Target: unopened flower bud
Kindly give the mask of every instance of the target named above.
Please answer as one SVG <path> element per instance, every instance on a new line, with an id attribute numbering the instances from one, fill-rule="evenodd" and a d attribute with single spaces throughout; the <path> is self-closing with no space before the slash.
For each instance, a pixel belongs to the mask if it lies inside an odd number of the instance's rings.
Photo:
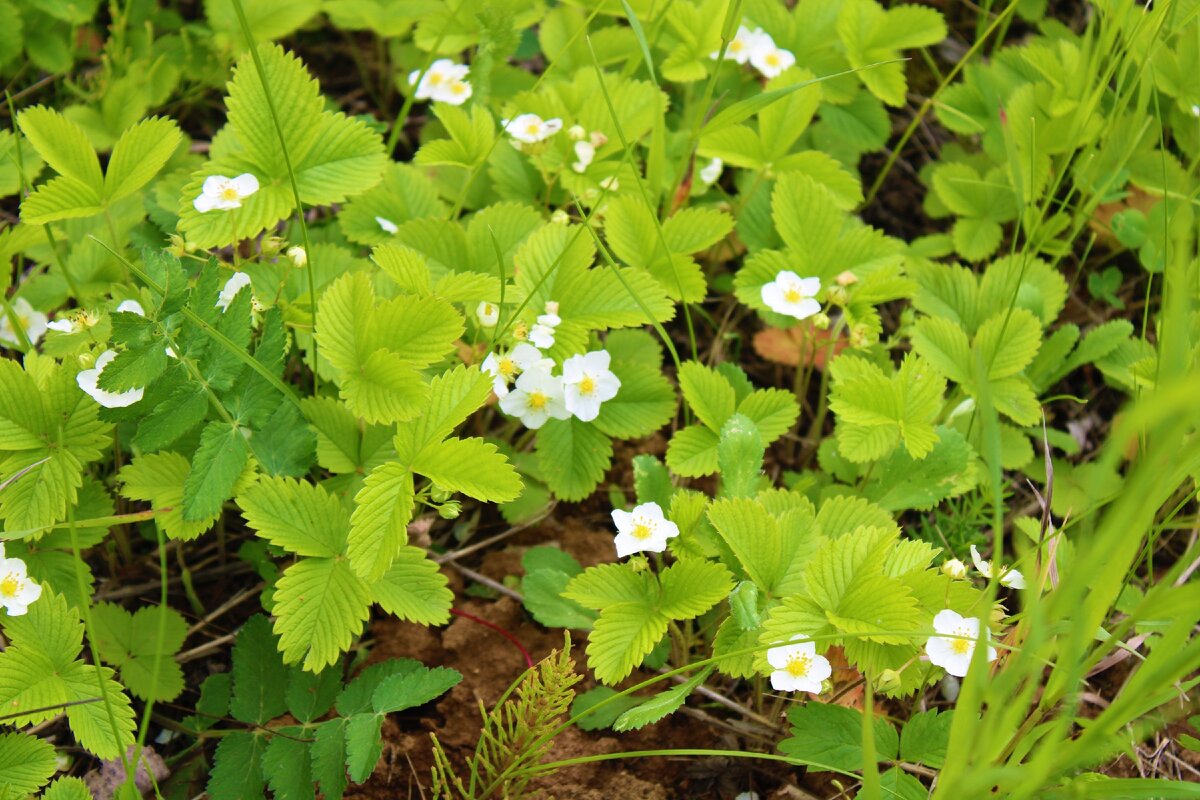
<path id="1" fill-rule="evenodd" d="M 858 279 L 854 272 L 847 270 L 842 272 L 836 277 L 835 282 L 841 286 L 848 286 L 858 282 Z"/>
<path id="2" fill-rule="evenodd" d="M 826 330 L 831 326 L 831 321 L 827 314 L 823 312 L 819 312 L 811 318 L 813 327 L 819 330 Z"/>
<path id="3" fill-rule="evenodd" d="M 580 141 L 587 137 L 587 132 L 581 125 L 575 124 L 568 129 L 568 137 L 574 141 Z"/>
<path id="4" fill-rule="evenodd" d="M 479 304 L 476 309 L 476 317 L 481 327 L 488 328 L 492 328 L 498 323 L 499 317 L 499 307 L 495 304 L 484 301 Z"/>
<path id="5" fill-rule="evenodd" d="M 851 328 L 849 336 L 851 348 L 861 348 L 870 345 L 873 340 L 872 332 L 869 326 L 864 323 L 858 323 Z"/>
<path id="6" fill-rule="evenodd" d="M 840 306 L 845 306 L 849 300 L 849 294 L 843 286 L 839 285 L 835 285 L 830 287 L 827 293 L 827 298 L 830 303 Z"/>
<path id="7" fill-rule="evenodd" d="M 78 365 L 82 369 L 92 369 L 95 364 L 95 356 L 90 353 L 81 353 L 77 358 Z"/>
<path id="8" fill-rule="evenodd" d="M 277 255 L 283 248 L 286 243 L 282 238 L 275 236 L 265 236 L 261 241 L 261 251 L 264 256 L 271 257 Z"/>
<path id="9" fill-rule="evenodd" d="M 286 254 L 296 268 L 302 268 L 306 266 L 308 262 L 308 258 L 305 249 L 301 246 L 293 246 L 286 251 Z"/>
<path id="10" fill-rule="evenodd" d="M 900 689 L 902 685 L 902 677 L 901 673 L 893 669 L 885 669 L 880 674 L 876 683 L 876 689 L 881 692 L 894 692 Z"/>
<path id="11" fill-rule="evenodd" d="M 462 509 L 460 501 L 448 501 L 438 507 L 438 513 L 441 518 L 449 520 L 457 519 L 460 516 Z"/>
<path id="12" fill-rule="evenodd" d="M 608 137 L 603 133 L 599 131 L 593 131 L 590 136 L 589 140 L 593 147 L 598 148 L 604 146 L 608 141 Z"/>
<path id="13" fill-rule="evenodd" d="M 941 569 L 944 574 L 954 580 L 962 580 L 966 578 L 968 573 L 965 563 L 956 558 L 945 561 L 942 565 Z"/>
<path id="14" fill-rule="evenodd" d="M 570 220 L 568 213 L 562 209 L 557 209 L 552 213 L 551 222 L 555 224 L 564 225 L 568 224 Z"/>

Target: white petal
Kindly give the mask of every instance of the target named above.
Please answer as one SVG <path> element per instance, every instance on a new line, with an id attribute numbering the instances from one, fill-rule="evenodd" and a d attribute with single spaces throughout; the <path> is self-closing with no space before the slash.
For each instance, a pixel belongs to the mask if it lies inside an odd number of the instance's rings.
<path id="1" fill-rule="evenodd" d="M 223 190 L 227 187 L 231 179 L 226 176 L 220 175 L 214 175 L 206 178 L 202 185 L 201 190 L 203 194 L 215 197 L 220 195 Z"/>
<path id="2" fill-rule="evenodd" d="M 819 293 L 821 286 L 821 282 L 819 277 L 810 277 L 806 278 L 802 278 L 797 281 L 801 294 L 807 297 L 814 297 Z"/>
<path id="3" fill-rule="evenodd" d="M 633 516 L 629 511 L 615 509 L 611 513 L 614 524 L 620 533 L 629 533 L 634 528 Z"/>
<path id="4" fill-rule="evenodd" d="M 219 201 L 218 196 L 207 193 L 203 193 L 194 199 L 193 204 L 195 210 L 201 213 L 206 213 L 219 207 Z"/>
<path id="5" fill-rule="evenodd" d="M 777 282 L 772 282 L 763 285 L 761 291 L 761 298 L 764 304 L 774 312 L 787 314 L 789 305 L 785 299 L 783 290 Z"/>
<path id="6" fill-rule="evenodd" d="M 65 318 L 49 322 L 47 326 L 49 330 L 52 330 L 65 333 L 73 333 L 76 329 L 76 325 L 70 318 Z"/>
<path id="7" fill-rule="evenodd" d="M 259 181 L 256 176 L 250 173 L 244 173 L 231 180 L 231 183 L 241 198 L 247 197 L 258 191 L 260 187 Z"/>
<path id="8" fill-rule="evenodd" d="M 934 617 L 932 625 L 935 631 L 940 634 L 949 634 L 964 623 L 964 618 L 952 610 L 946 609 L 941 611 Z"/>
<path id="9" fill-rule="evenodd" d="M 991 563 L 982 559 L 975 545 L 970 545 L 970 551 L 972 560 L 977 570 L 986 578 L 990 579 L 992 575 Z"/>
<path id="10" fill-rule="evenodd" d="M 394 235 L 398 232 L 398 226 L 390 220 L 379 216 L 374 217 L 376 222 L 384 232 Z"/>
<path id="11" fill-rule="evenodd" d="M 1026 588 L 1026 583 L 1022 573 L 1014 569 L 1008 569 L 1001 575 L 1000 582 L 1003 585 L 1015 589 L 1021 590 Z"/>
<path id="12" fill-rule="evenodd" d="M 116 307 L 116 312 L 137 314 L 139 316 L 146 317 L 145 311 L 141 304 L 136 300 L 124 300 Z"/>

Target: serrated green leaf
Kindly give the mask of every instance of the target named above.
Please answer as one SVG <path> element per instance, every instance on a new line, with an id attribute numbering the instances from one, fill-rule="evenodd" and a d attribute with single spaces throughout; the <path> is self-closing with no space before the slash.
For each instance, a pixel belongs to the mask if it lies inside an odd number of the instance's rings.
<path id="1" fill-rule="evenodd" d="M 237 428 L 221 422 L 212 422 L 202 432 L 199 446 L 193 458 L 191 469 L 183 485 L 182 515 L 184 522 L 200 522 L 219 515 L 224 503 L 233 496 L 238 482 L 250 458 L 249 447 L 242 432 Z"/>
<path id="2" fill-rule="evenodd" d="M 922 764 L 934 768 L 940 768 L 944 765 L 949 743 L 950 730 L 954 714 L 953 710 L 945 711 L 930 710 L 915 714 L 906 722 L 901 731 L 899 746 L 900 758 L 910 763 Z"/>
<path id="3" fill-rule="evenodd" d="M 817 770 L 862 771 L 864 764 L 862 737 L 862 711 L 838 705 L 813 702 L 794 706 L 788 712 L 788 718 L 792 725 L 791 736 L 778 744 L 780 752 L 810 765 Z M 896 759 L 898 751 L 898 736 L 895 729 L 885 718 L 877 717 L 872 720 L 876 758 L 882 761 Z"/>
<path id="4" fill-rule="evenodd" d="M 701 560 L 689 560 L 676 563 L 661 572 L 661 595 L 658 608 L 661 613 L 674 620 L 692 619 L 704 613 L 726 597 L 732 588 L 732 579 L 727 569 L 722 564 Z"/>
<path id="5" fill-rule="evenodd" d="M 286 706 L 287 671 L 280 658 L 277 646 L 277 638 L 272 631 L 270 622 L 260 614 L 249 619 L 238 633 L 234 644 L 232 658 L 233 690 L 229 705 L 229 713 L 240 722 L 263 724 L 285 712 Z"/>
<path id="6" fill-rule="evenodd" d="M 187 624 L 179 613 L 169 608 L 143 607 L 133 614 L 112 603 L 99 603 L 92 608 L 94 642 L 104 661 L 120 669 L 122 680 L 132 693 L 140 698 L 167 701 L 175 699 L 184 689 L 183 674 L 175 658 L 187 635 Z"/>
<path id="7" fill-rule="evenodd" d="M 400 547 L 407 542 L 407 526 L 412 517 L 414 505 L 414 485 L 412 472 L 400 464 L 391 462 L 379 466 L 366 477 L 362 488 L 355 497 L 355 509 L 351 517 L 347 551 L 351 566 L 356 574 L 368 580 L 378 579 L 386 572 Z"/>
<path id="8" fill-rule="evenodd" d="M 834 381 L 829 407 L 838 415 L 837 437 L 842 455 L 858 463 L 879 459 L 901 443 L 914 459 L 921 459 L 929 454 L 938 441 L 933 424 L 941 409 L 945 385 L 944 379 L 924 361 L 909 353 L 896 374 L 888 376 L 878 367 L 865 360 L 850 356 L 836 358 L 829 366 Z"/>
<path id="9" fill-rule="evenodd" d="M 309 732 L 301 726 L 286 726 L 279 729 L 279 734 L 270 738 L 261 757 L 262 772 L 268 786 L 275 796 L 298 800 L 310 800 L 315 794 L 309 756 L 310 744 L 302 739 Z"/>
<path id="10" fill-rule="evenodd" d="M 587 652 L 589 665 L 598 680 L 611 685 L 623 679 L 651 652 L 667 631 L 668 618 L 664 615 L 649 609 L 642 603 L 619 602 L 605 608 L 595 623 L 589 638 Z"/>
<path id="11" fill-rule="evenodd" d="M 449 589 L 447 579 L 439 570 L 437 564 L 427 557 L 422 549 L 411 546 L 404 546 L 397 551 L 393 558 L 391 566 L 381 579 L 370 585 L 370 589 L 373 599 L 385 612 L 416 623 L 426 625 L 440 625 L 448 621 L 453 594 Z"/>
<path id="12" fill-rule="evenodd" d="M 0 785 L 17 796 L 31 795 L 43 786 L 57 770 L 55 751 L 52 745 L 34 736 L 20 733 L 0 733 Z"/>
<path id="13" fill-rule="evenodd" d="M 460 439 L 452 438 L 423 449 L 412 465 L 413 470 L 429 478 L 438 486 L 444 489 L 463 493 L 480 500 L 500 503 L 512 501 L 519 496 L 522 486 L 520 479 L 513 467 L 495 445 L 478 438 Z"/>
<path id="14" fill-rule="evenodd" d="M 60 112 L 41 106 L 24 109 L 18 116 L 17 122 L 22 132 L 49 166 L 62 176 L 72 179 L 84 187 L 89 187 L 98 198 L 103 190 L 103 179 L 98 158 L 83 129 L 63 116 Z"/>
<path id="15" fill-rule="evenodd" d="M 346 532 L 350 523 L 350 518 L 341 502 L 322 488 L 307 482 L 284 478 L 264 477 L 239 495 L 238 503 L 249 526 L 259 535 L 273 544 L 297 555 L 333 558 L 341 555 L 346 546 Z"/>
<path id="16" fill-rule="evenodd" d="M 562 595 L 590 609 L 601 610 L 610 605 L 623 602 L 634 603 L 650 606 L 657 600 L 658 591 L 652 578 L 644 572 L 636 572 L 624 564 L 611 563 L 595 566 L 574 577 Z"/>
<path id="17" fill-rule="evenodd" d="M 264 780 L 262 774 L 262 758 L 267 745 L 267 737 L 258 732 L 231 731 L 220 738 L 214 756 L 214 764 L 206 786 L 207 793 L 213 797 L 263 798 Z"/>
<path id="18" fill-rule="evenodd" d="M 718 471 L 718 449 L 719 439 L 717 434 L 704 425 L 698 424 L 679 429 L 672 437 L 669 444 L 666 457 L 667 464 L 675 474 L 685 477 L 700 477 Z"/>
<path id="19" fill-rule="evenodd" d="M 683 364 L 679 371 L 679 384 L 684 397 L 695 414 L 706 427 L 715 432 L 720 431 L 725 422 L 735 411 L 737 405 L 733 387 L 724 376 L 698 362 L 691 361 Z"/>
<path id="20" fill-rule="evenodd" d="M 178 147 L 182 139 L 182 134 L 174 121 L 159 117 L 149 117 L 124 132 L 114 146 L 108 164 L 104 181 L 104 195 L 107 203 L 112 203 L 141 189 L 159 172 Z"/>
<path id="21" fill-rule="evenodd" d="M 594 422 L 596 427 L 604 433 L 615 438 L 636 438 L 649 435 L 667 424 L 675 413 L 676 397 L 673 389 L 658 367 L 626 362 L 612 364 L 612 370 L 621 382 L 621 386 L 616 396 L 602 404 L 599 415 Z"/>
<path id="22" fill-rule="evenodd" d="M 704 682 L 714 668 L 710 666 L 697 672 L 684 682 L 659 693 L 624 712 L 613 724 L 613 730 L 620 732 L 639 729 L 659 721 L 679 709 L 694 690 Z"/>
<path id="23" fill-rule="evenodd" d="M 367 619 L 372 598 L 367 586 L 351 569 L 348 563 L 341 559 L 309 558 L 299 561 L 286 569 L 277 582 L 274 596 L 275 630 L 279 636 L 279 647 L 287 664 L 301 663 L 306 670 L 317 672 L 334 663 L 347 650 Z"/>
<path id="24" fill-rule="evenodd" d="M 567 420 L 549 420 L 538 433 L 536 450 L 547 484 L 557 497 L 568 501 L 577 501 L 589 496 L 603 478 L 612 460 L 612 441 L 594 425 L 572 418 Z"/>
<path id="25" fill-rule="evenodd" d="M 463 676 L 458 671 L 444 667 L 422 668 L 403 674 L 397 674 L 383 680 L 375 690 L 372 696 L 372 706 L 376 714 L 394 713 L 425 704 L 447 692 L 461 681 Z"/>

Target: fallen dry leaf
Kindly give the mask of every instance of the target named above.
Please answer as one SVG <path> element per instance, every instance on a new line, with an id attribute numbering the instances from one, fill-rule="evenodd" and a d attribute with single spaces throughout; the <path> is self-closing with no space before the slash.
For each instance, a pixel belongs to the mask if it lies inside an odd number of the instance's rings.
<path id="1" fill-rule="evenodd" d="M 761 357 L 773 362 L 790 366 L 812 365 L 823 370 L 830 352 L 830 345 L 833 340 L 830 331 L 817 329 L 809 322 L 803 322 L 799 325 L 786 329 L 768 327 L 756 333 L 753 339 L 754 348 Z M 833 355 L 838 354 L 848 346 L 848 340 L 842 336 L 833 345 Z"/>

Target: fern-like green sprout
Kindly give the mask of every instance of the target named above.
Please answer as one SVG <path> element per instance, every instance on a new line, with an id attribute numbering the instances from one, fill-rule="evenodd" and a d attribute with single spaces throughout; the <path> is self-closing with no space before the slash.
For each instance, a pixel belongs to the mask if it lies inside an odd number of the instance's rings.
<path id="1" fill-rule="evenodd" d="M 490 712 L 480 703 L 483 728 L 473 756 L 468 765 L 470 778 L 466 781 L 455 772 L 437 736 L 432 735 L 434 749 L 433 786 L 435 797 L 480 800 L 487 798 L 503 798 L 511 800 L 527 797 L 527 786 L 533 775 L 521 768 L 525 765 L 540 762 L 552 740 L 539 736 L 555 722 L 566 714 L 575 695 L 574 685 L 583 677 L 575 671 L 575 663 L 571 656 L 570 633 L 565 633 L 563 647 L 524 673 Z"/>

